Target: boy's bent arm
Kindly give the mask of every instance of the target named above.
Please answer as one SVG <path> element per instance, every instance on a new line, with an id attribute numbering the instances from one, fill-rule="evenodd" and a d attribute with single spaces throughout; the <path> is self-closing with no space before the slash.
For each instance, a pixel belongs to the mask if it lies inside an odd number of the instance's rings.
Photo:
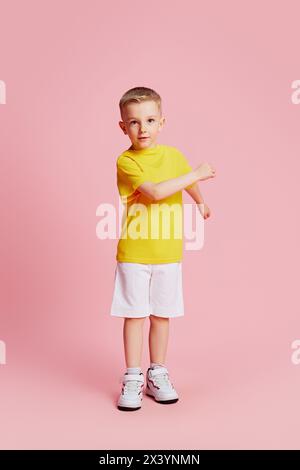
<path id="1" fill-rule="evenodd" d="M 192 184 L 197 182 L 200 178 L 196 171 L 192 171 L 188 173 L 175 178 L 170 179 L 159 183 L 145 182 L 140 185 L 137 189 L 139 191 L 150 199 L 157 201 L 168 197 Z"/>
<path id="2" fill-rule="evenodd" d="M 204 199 L 203 196 L 202 196 L 198 185 L 197 182 L 190 188 L 185 188 L 185 191 L 191 196 L 194 201 L 198 204 L 204 203 Z"/>

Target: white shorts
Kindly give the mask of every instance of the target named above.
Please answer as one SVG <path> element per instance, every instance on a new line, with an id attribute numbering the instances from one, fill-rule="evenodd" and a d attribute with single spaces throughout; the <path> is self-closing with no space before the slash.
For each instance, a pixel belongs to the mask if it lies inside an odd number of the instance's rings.
<path id="1" fill-rule="evenodd" d="M 119 317 L 136 318 L 146 317 L 152 315 L 172 318 L 184 315 L 184 308 L 182 282 L 182 262 L 155 264 L 144 264 L 128 262 L 117 262 L 115 273 L 115 282 L 110 315 Z"/>

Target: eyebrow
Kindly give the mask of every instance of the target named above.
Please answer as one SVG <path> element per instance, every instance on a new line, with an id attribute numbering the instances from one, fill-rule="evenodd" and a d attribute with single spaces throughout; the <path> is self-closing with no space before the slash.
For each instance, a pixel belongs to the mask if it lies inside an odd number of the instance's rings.
<path id="1" fill-rule="evenodd" d="M 130 117 L 128 120 L 128 121 L 133 120 L 138 120 L 138 119 L 134 117 Z M 155 115 L 150 115 L 152 116 L 147 116 L 147 118 L 154 117 L 158 117 Z"/>

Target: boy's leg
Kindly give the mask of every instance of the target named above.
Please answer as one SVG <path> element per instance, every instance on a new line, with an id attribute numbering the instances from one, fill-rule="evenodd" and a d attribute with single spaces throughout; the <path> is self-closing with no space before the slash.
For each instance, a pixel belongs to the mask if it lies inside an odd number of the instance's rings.
<path id="1" fill-rule="evenodd" d="M 163 364 L 165 363 L 168 343 L 169 333 L 169 318 L 166 318 L 153 315 L 150 315 L 149 345 L 150 359 L 151 363 Z"/>
<path id="2" fill-rule="evenodd" d="M 124 346 L 125 358 L 127 368 L 140 367 L 141 363 L 142 356 L 143 342 L 143 327 L 146 316 L 141 318 L 124 318 L 123 333 Z"/>
<path id="3" fill-rule="evenodd" d="M 147 379 L 146 394 L 152 396 L 158 403 L 168 404 L 177 402 L 179 398 L 177 393 L 170 380 L 168 370 L 164 364 L 166 356 L 169 330 L 169 318 L 154 316 L 156 315 L 150 315 L 151 324 L 149 338 L 150 360 L 151 361 L 150 366 L 147 371 Z"/>
<path id="4" fill-rule="evenodd" d="M 146 317 L 138 318 L 130 318 L 124 317 L 123 333 L 124 345 L 126 365 L 127 365 L 127 370 L 123 377 L 122 390 L 117 403 L 118 409 L 125 411 L 132 411 L 140 409 L 143 397 L 144 377 L 140 367 L 141 362 L 143 339 L 143 325 Z"/>

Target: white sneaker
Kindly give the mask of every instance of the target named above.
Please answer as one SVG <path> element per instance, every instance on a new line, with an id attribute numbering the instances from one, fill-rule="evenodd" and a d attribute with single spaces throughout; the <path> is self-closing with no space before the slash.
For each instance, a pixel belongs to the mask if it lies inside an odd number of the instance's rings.
<path id="1" fill-rule="evenodd" d="M 118 409 L 125 411 L 133 411 L 141 408 L 141 403 L 143 398 L 143 394 L 144 378 L 143 372 L 140 372 L 140 374 L 131 374 L 125 373 L 121 380 L 123 385 L 122 390 L 117 403 Z"/>
<path id="2" fill-rule="evenodd" d="M 158 403 L 168 404 L 177 402 L 179 398 L 177 393 L 172 383 L 170 382 L 167 368 L 162 366 L 160 367 L 155 367 L 154 369 L 148 368 L 147 373 L 147 379 L 146 394 L 153 397 Z"/>

